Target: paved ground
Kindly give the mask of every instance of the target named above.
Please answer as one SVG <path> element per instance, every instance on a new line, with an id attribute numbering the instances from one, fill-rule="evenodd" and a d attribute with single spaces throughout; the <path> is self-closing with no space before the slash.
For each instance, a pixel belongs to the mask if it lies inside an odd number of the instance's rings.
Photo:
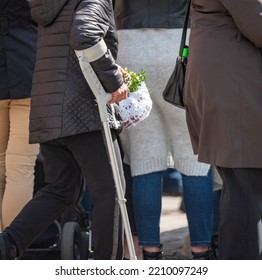
<path id="1" fill-rule="evenodd" d="M 188 259 L 191 251 L 188 251 L 188 246 L 184 246 L 184 241 L 188 233 L 187 221 L 186 216 L 184 212 L 180 210 L 182 199 L 181 197 L 176 197 L 172 195 L 164 195 L 162 202 L 161 230 L 161 242 L 163 245 L 164 255 L 164 259 Z M 37 259 L 39 255 L 30 253 L 31 251 L 26 254 L 20 259 Z M 54 253 L 55 258 L 48 250 L 47 256 L 44 256 L 44 258 L 49 259 L 57 259 L 57 254 L 55 250 Z"/>
<path id="2" fill-rule="evenodd" d="M 188 244 L 188 240 L 184 243 L 185 239 L 188 234 L 188 229 L 186 216 L 184 212 L 180 210 L 182 199 L 181 197 L 167 196 L 163 196 L 162 205 L 161 231 L 161 241 L 163 245 L 164 251 L 164 255 L 165 259 L 188 259 L 190 254 Z"/>

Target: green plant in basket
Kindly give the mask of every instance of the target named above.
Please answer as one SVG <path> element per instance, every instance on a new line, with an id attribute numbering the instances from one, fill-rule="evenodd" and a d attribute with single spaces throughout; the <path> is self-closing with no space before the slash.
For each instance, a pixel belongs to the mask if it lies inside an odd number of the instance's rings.
<path id="1" fill-rule="evenodd" d="M 146 79 L 145 71 L 143 70 L 142 69 L 140 73 L 132 71 L 131 71 L 127 68 L 123 69 L 128 73 L 123 76 L 124 80 L 125 84 L 126 83 L 128 87 L 130 92 L 134 92 L 138 91 L 139 88 Z"/>

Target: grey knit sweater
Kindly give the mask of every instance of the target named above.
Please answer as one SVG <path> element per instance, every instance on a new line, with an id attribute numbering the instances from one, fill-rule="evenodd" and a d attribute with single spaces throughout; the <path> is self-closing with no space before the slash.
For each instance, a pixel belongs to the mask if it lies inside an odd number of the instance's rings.
<path id="1" fill-rule="evenodd" d="M 148 118 L 137 124 L 137 126 L 124 130 L 121 134 L 125 156 L 124 161 L 131 165 L 132 176 L 136 176 L 153 172 L 164 170 L 168 167 L 174 167 L 183 174 L 201 176 L 207 175 L 210 165 L 198 162 L 197 156 L 193 154 L 185 117 L 185 111 L 181 109 L 169 104 L 163 100 L 162 95 L 163 90 L 173 70 L 178 52 L 179 45 L 182 29 L 153 29 L 140 29 L 118 30 L 119 45 L 118 62 L 121 66 L 127 67 L 131 70 L 140 72 L 143 68 L 147 76 L 147 83 L 153 102 L 153 107 Z M 220 179 L 214 171 L 215 176 L 214 182 L 220 183 Z"/>

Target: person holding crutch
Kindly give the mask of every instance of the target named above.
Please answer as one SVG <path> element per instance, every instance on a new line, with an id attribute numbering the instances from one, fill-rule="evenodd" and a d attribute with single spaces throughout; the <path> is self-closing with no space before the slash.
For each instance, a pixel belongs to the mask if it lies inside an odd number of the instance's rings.
<path id="1" fill-rule="evenodd" d="M 60 1 L 46 0 L 31 0 L 29 3 L 33 18 L 38 24 L 38 43 L 36 65 L 33 81 L 30 120 L 30 143 L 40 143 L 41 151 L 44 158 L 44 166 L 47 185 L 37 193 L 8 227 L 0 235 L 0 259 L 11 259 L 18 258 L 31 243 L 37 235 L 47 228 L 50 223 L 76 202 L 84 178 L 89 188 L 89 193 L 93 204 L 92 221 L 92 230 L 94 237 L 94 259 L 122 259 L 122 247 L 120 235 L 119 211 L 117 203 L 112 172 L 102 134 L 102 126 L 96 100 L 84 77 L 74 50 L 85 50 L 88 55 L 95 55 L 95 59 L 90 63 L 106 91 L 112 93 L 111 104 L 126 99 L 128 90 L 118 66 L 115 62 L 117 51 L 117 38 L 115 32 L 111 0 L 64 0 Z M 108 111 L 113 142 L 117 158 L 120 159 L 118 145 L 116 137 L 121 129 L 121 121 L 108 106 Z M 119 164 L 120 174 L 123 168 Z"/>

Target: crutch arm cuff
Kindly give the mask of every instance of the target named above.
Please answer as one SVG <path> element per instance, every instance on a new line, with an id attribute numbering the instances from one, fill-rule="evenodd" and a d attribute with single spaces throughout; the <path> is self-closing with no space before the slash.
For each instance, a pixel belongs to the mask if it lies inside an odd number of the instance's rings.
<path id="1" fill-rule="evenodd" d="M 80 56 L 83 59 L 87 60 L 88 62 L 92 62 L 97 60 L 105 54 L 107 50 L 107 46 L 103 38 L 97 43 L 97 44 L 89 48 L 82 50 L 75 50 L 77 56 L 80 60 Z"/>

